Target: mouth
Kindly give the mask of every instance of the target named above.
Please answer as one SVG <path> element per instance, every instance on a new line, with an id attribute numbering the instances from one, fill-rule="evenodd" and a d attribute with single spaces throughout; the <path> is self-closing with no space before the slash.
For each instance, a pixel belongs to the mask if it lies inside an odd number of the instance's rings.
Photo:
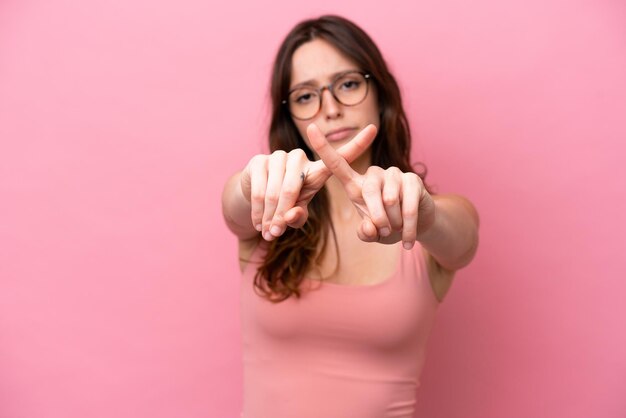
<path id="1" fill-rule="evenodd" d="M 356 129 L 354 128 L 342 128 L 334 130 L 333 130 L 326 134 L 326 138 L 329 142 L 338 141 L 345 139 L 353 135 Z"/>

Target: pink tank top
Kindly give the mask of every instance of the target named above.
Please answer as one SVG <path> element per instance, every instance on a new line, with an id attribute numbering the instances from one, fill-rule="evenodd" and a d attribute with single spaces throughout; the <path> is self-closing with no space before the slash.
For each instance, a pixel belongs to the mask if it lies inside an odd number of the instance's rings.
<path id="1" fill-rule="evenodd" d="M 398 245 L 401 255 L 395 272 L 384 281 L 371 285 L 343 285 L 307 279 L 301 284 L 305 286 L 301 300 L 293 296 L 277 305 L 254 293 L 253 283 L 258 261 L 262 259 L 266 247 L 263 241 L 254 252 L 244 271 L 241 289 L 241 310 L 244 378 L 242 418 L 385 418 L 413 417 L 420 374 L 423 367 L 428 337 L 435 320 L 438 303 L 429 280 L 420 242 L 408 252 Z M 314 290 L 307 290 L 309 283 Z"/>

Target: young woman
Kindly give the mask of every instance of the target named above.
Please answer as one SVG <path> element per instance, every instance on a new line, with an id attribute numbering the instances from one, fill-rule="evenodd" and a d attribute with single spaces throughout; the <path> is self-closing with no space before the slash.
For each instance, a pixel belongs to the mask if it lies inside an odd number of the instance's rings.
<path id="1" fill-rule="evenodd" d="M 478 245 L 478 215 L 472 204 L 461 195 L 435 195 L 424 182 L 425 173 L 415 174 L 410 163 L 410 133 L 397 84 L 376 45 L 364 31 L 350 21 L 335 15 L 301 22 L 287 35 L 276 56 L 271 83 L 272 117 L 269 135 L 271 155 L 254 155 L 244 169 L 230 178 L 223 191 L 223 213 L 228 226 L 239 239 L 239 255 L 242 272 L 241 311 L 244 364 L 244 418 L 357 418 L 412 417 L 427 341 L 439 303 L 443 300 L 456 271 L 471 262 Z"/>

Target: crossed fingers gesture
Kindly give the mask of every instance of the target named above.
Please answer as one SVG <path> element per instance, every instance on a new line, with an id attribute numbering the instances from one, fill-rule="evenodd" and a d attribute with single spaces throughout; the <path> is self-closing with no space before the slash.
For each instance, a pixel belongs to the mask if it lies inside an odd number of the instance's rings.
<path id="1" fill-rule="evenodd" d="M 315 124 L 310 124 L 306 130 L 310 144 L 321 160 L 310 161 L 300 148 L 289 152 L 277 151 L 269 155 L 258 155 L 252 158 L 242 173 L 241 186 L 243 194 L 250 200 L 252 223 L 267 241 L 272 240 L 282 235 L 287 227 L 300 228 L 308 218 L 308 204 L 332 174 L 337 177 L 362 219 L 357 232 L 359 239 L 368 242 L 395 243 L 402 240 L 407 250 L 414 245 L 418 231 L 428 227 L 434 222 L 435 205 L 419 177 L 414 172 L 403 173 L 396 166 L 385 169 L 371 165 L 364 175 L 351 169 L 350 163 L 363 153 L 373 141 L 377 133 L 375 125 L 369 125 L 361 131 L 348 143 L 335 151 Z"/>

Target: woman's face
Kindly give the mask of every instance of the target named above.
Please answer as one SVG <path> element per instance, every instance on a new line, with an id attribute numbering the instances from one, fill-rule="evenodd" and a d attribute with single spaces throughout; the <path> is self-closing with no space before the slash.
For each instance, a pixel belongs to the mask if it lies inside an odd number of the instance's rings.
<path id="1" fill-rule="evenodd" d="M 357 105 L 345 106 L 338 102 L 326 88 L 323 92 L 321 108 L 317 115 L 311 119 L 303 120 L 292 118 L 300 134 L 310 149 L 310 143 L 306 135 L 306 129 L 309 124 L 314 123 L 319 127 L 333 147 L 337 148 L 348 142 L 361 130 L 371 123 L 380 128 L 380 120 L 376 90 L 373 83 L 369 81 L 369 90 L 365 99 Z M 325 86 L 334 81 L 337 74 L 352 70 L 363 71 L 355 63 L 344 55 L 330 43 L 321 39 L 315 39 L 300 46 L 294 53 L 292 57 L 292 76 L 289 90 L 303 83 L 317 88 Z"/>

